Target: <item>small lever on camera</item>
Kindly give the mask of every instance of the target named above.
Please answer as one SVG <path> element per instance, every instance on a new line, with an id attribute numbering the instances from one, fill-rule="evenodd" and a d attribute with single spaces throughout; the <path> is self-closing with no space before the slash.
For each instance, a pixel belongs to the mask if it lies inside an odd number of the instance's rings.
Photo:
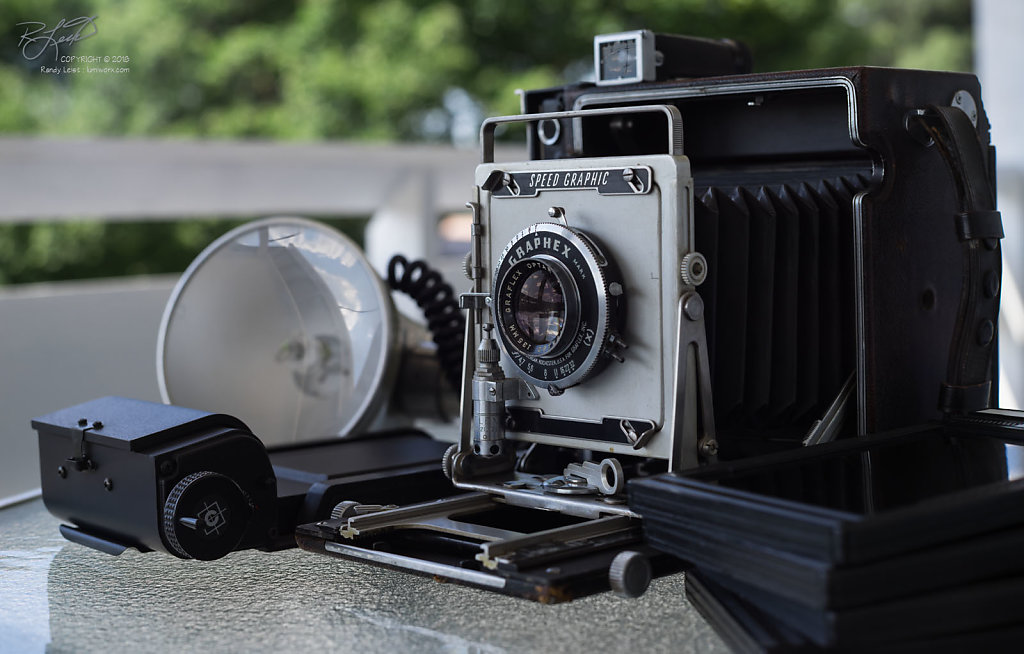
<path id="1" fill-rule="evenodd" d="M 594 488 L 603 495 L 612 495 L 620 493 L 625 488 L 625 481 L 622 467 L 617 459 L 607 458 L 598 463 L 587 461 L 579 464 L 575 463 L 568 464 L 564 471 L 565 477 L 577 477 L 585 480 L 588 487 Z"/>

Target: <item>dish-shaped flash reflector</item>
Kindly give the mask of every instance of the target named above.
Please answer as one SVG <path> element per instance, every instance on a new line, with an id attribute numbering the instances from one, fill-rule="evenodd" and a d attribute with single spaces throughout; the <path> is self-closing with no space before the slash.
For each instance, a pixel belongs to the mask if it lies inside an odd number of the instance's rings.
<path id="1" fill-rule="evenodd" d="M 357 245 L 343 234 L 323 224 L 297 218 L 271 218 L 240 226 L 215 241 L 194 260 L 176 285 L 164 312 L 158 336 L 157 357 L 158 381 L 164 402 L 240 417 L 267 445 L 357 433 L 367 427 L 390 397 L 399 360 L 394 311 L 389 293 Z"/>

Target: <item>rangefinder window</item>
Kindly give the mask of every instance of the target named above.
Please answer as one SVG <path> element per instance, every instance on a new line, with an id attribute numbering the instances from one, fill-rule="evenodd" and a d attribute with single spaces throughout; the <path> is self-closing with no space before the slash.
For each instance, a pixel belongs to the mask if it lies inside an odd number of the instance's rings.
<path id="1" fill-rule="evenodd" d="M 641 30 L 632 32 L 599 36 L 595 38 L 595 66 L 597 73 L 597 81 L 599 85 L 622 84 L 654 80 L 655 63 L 654 36 L 650 31 Z"/>

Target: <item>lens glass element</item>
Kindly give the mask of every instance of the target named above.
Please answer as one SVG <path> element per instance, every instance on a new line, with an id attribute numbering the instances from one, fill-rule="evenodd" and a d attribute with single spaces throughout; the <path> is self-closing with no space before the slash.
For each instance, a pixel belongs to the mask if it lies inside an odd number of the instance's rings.
<path id="1" fill-rule="evenodd" d="M 532 273 L 526 276 L 514 299 L 514 312 L 515 320 L 529 342 L 534 345 L 532 353 L 538 355 L 546 354 L 554 347 L 565 325 L 566 315 L 566 306 L 561 285 L 552 272 L 545 266 L 539 266 Z"/>

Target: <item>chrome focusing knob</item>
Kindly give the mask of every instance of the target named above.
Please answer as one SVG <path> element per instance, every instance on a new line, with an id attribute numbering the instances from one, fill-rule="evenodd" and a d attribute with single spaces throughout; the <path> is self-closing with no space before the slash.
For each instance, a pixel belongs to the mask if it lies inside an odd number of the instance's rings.
<path id="1" fill-rule="evenodd" d="M 690 286 L 699 286 L 705 281 L 708 270 L 707 262 L 704 256 L 698 252 L 690 252 L 682 257 L 681 268 L 681 277 L 684 284 Z"/>
<path id="2" fill-rule="evenodd" d="M 612 590 L 618 595 L 625 598 L 637 598 L 644 594 L 649 586 L 652 576 L 652 569 L 648 557 L 641 553 L 633 550 L 626 550 L 615 556 L 609 569 L 609 580 Z"/>
<path id="3" fill-rule="evenodd" d="M 452 444 L 445 452 L 442 459 L 442 469 L 443 473 L 447 479 L 452 480 L 454 472 L 454 461 L 455 457 L 458 453 L 460 448 L 458 444 Z"/>

